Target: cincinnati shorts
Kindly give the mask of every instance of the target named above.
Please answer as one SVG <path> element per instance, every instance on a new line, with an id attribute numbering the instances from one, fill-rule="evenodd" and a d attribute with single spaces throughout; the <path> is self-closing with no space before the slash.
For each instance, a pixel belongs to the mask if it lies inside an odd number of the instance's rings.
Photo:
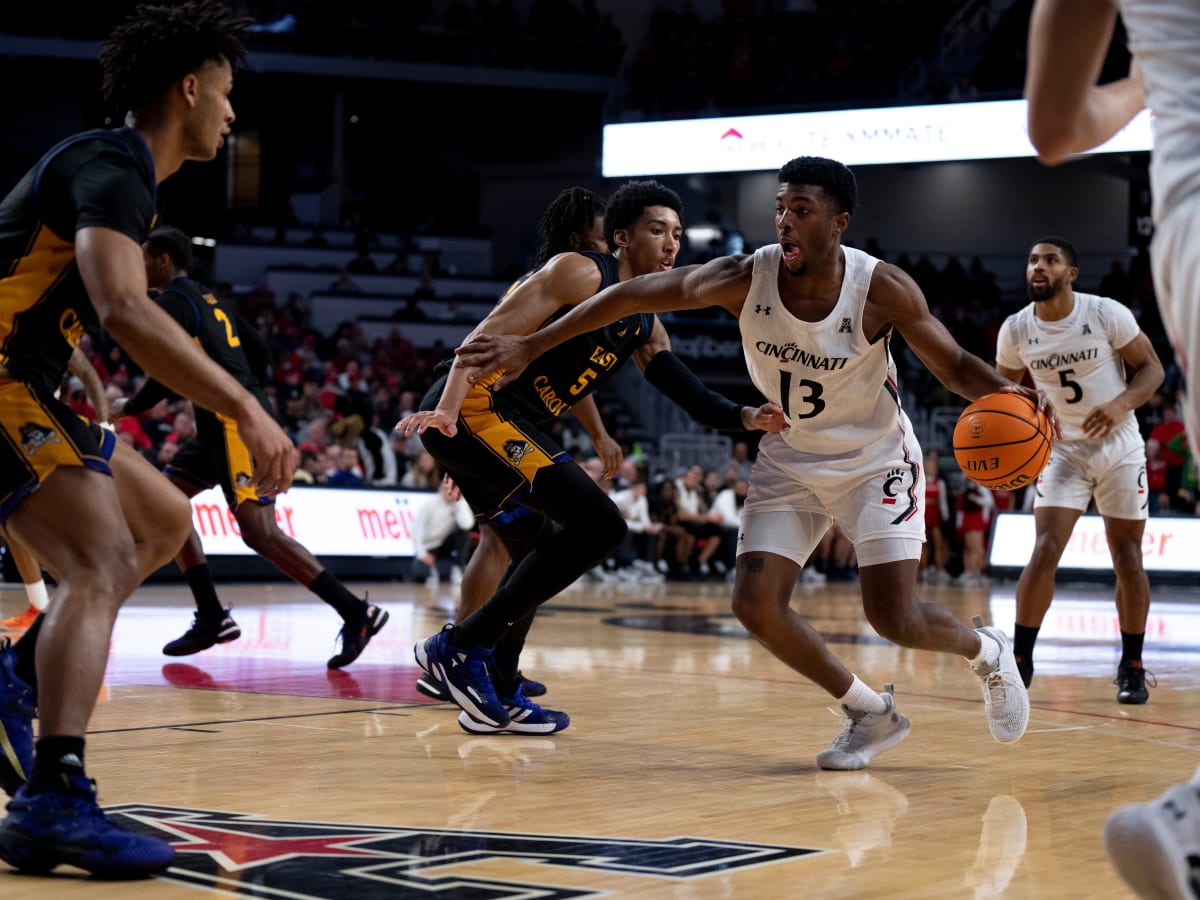
<path id="1" fill-rule="evenodd" d="M 1145 445 L 1134 419 L 1130 418 L 1103 440 L 1059 441 L 1054 445 L 1049 463 L 1035 484 L 1034 508 L 1055 507 L 1086 511 L 1094 498 L 1099 515 L 1122 519 L 1135 520 L 1148 518 L 1149 496 L 1146 479 Z"/>

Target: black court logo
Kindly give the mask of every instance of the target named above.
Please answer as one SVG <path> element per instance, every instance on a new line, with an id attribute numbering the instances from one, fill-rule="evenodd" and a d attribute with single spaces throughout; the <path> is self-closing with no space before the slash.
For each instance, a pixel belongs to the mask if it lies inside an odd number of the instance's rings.
<path id="1" fill-rule="evenodd" d="M 475 831 L 261 819 L 250 815 L 171 807 L 128 804 L 106 808 L 107 815 L 122 827 L 170 842 L 176 850 L 175 864 L 160 879 L 251 897 L 355 898 L 359 900 L 467 897 L 506 900 L 537 897 L 541 900 L 565 900 L 602 895 L 606 890 L 552 885 L 554 867 L 681 881 L 753 866 L 782 862 L 820 852 L 816 849 L 681 837 L 659 840 Z M 480 874 L 478 864 L 493 859 L 527 859 L 530 864 L 528 881 L 507 881 Z"/>
<path id="2" fill-rule="evenodd" d="M 27 456 L 32 458 L 41 447 L 53 443 L 62 443 L 61 438 L 54 429 L 31 422 L 27 422 L 20 427 L 20 435 L 23 449 Z"/>
<path id="3" fill-rule="evenodd" d="M 515 466 L 520 464 L 525 455 L 532 449 L 526 441 L 513 439 L 506 441 L 503 445 L 503 449 L 511 464 Z"/>

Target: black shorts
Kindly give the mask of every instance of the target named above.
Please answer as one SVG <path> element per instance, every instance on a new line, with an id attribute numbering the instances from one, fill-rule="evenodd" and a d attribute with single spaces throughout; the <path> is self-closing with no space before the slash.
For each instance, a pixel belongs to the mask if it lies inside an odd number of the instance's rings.
<path id="1" fill-rule="evenodd" d="M 253 461 L 250 451 L 241 439 L 233 420 L 219 417 L 220 431 L 191 438 L 179 448 L 169 464 L 164 467 L 164 473 L 204 489 L 220 485 L 229 508 L 234 511 L 243 501 L 264 504 L 274 503 L 274 499 L 259 497 L 253 483 Z"/>

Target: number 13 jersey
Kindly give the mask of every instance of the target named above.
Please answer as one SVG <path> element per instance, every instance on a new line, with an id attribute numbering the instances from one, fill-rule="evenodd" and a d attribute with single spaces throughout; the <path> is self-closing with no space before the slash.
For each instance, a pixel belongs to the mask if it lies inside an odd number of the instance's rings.
<path id="1" fill-rule="evenodd" d="M 834 309 L 819 322 L 801 321 L 786 309 L 777 288 L 783 253 L 777 243 L 758 248 L 754 256 L 752 281 L 739 321 L 747 367 L 753 383 L 766 398 L 781 405 L 791 427 L 780 435 L 796 450 L 817 456 L 855 456 L 882 436 L 897 436 L 907 423 L 900 407 L 895 368 L 886 337 L 870 343 L 863 334 L 863 311 L 877 259 L 855 248 L 842 247 L 845 263 L 841 291 Z"/>

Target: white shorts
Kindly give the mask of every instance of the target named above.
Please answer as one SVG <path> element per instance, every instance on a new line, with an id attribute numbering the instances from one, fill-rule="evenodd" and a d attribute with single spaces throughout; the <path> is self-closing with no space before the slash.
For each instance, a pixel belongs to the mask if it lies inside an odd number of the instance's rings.
<path id="1" fill-rule="evenodd" d="M 742 514 L 737 553 L 770 552 L 804 564 L 834 520 L 854 545 L 859 566 L 880 564 L 905 559 L 919 559 L 925 536 L 924 514 L 925 484 L 921 449 L 907 421 L 904 428 L 852 455 L 820 458 L 797 450 L 773 433 L 763 437 L 751 473 L 749 490 Z"/>
<path id="2" fill-rule="evenodd" d="M 1200 301 L 1200 244 L 1195 240 L 1200 228 L 1200 193 L 1186 199 L 1159 224 L 1151 245 L 1151 263 L 1160 312 L 1168 335 L 1174 348 L 1176 361 L 1184 368 L 1184 396 L 1181 405 L 1191 440 L 1200 445 Z"/>
<path id="3" fill-rule="evenodd" d="M 1049 463 L 1035 484 L 1034 508 L 1055 507 L 1086 511 L 1093 497 L 1100 515 L 1119 519 L 1138 520 L 1148 518 L 1149 492 L 1147 488 L 1145 446 L 1135 420 L 1130 418 L 1103 440 L 1089 440 L 1059 441 L 1054 445 Z"/>

